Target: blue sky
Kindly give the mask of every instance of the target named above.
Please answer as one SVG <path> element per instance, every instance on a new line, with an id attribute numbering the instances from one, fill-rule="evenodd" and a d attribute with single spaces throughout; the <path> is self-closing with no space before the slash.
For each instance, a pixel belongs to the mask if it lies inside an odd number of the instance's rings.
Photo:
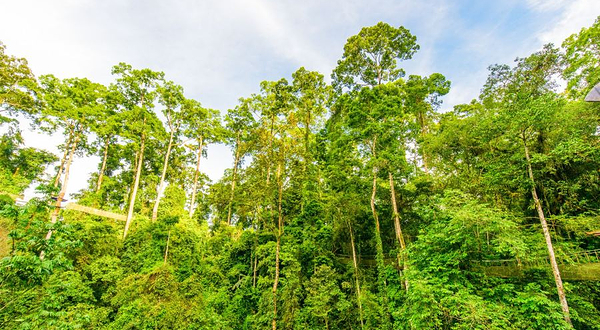
<path id="1" fill-rule="evenodd" d="M 7 45 L 7 53 L 27 58 L 36 75 L 51 73 L 63 78 L 84 77 L 106 84 L 111 82 L 110 68 L 119 62 L 126 62 L 138 68 L 146 67 L 165 72 L 167 78 L 183 86 L 188 97 L 197 99 L 205 106 L 225 111 L 236 105 L 237 99 L 258 91 L 260 81 L 287 78 L 300 66 L 319 71 L 328 77 L 341 56 L 345 40 L 363 27 L 383 21 L 395 26 L 403 25 L 417 36 L 421 49 L 412 59 L 401 64 L 409 74 L 427 75 L 438 71 L 452 81 L 452 90 L 444 99 L 443 110 L 476 98 L 487 75 L 487 66 L 496 63 L 507 63 L 538 50 L 547 42 L 558 44 L 567 36 L 591 25 L 600 11 L 600 1 L 590 0 L 417 1 L 366 1 L 358 0 L 304 1 L 232 0 L 210 1 L 176 0 L 165 1 L 151 0 L 64 0 L 44 1 L 24 0 L 16 1 L 2 0 L 2 19 L 0 23 L 0 40 Z M 230 151 L 224 146 L 211 146 L 203 170 L 214 180 L 218 179 L 225 168 L 231 166 Z M 73 165 L 73 178 L 70 193 L 84 187 L 88 173 L 96 170 L 95 159 L 79 158 Z M 26 133 L 27 144 L 54 151 L 61 138 Z"/>

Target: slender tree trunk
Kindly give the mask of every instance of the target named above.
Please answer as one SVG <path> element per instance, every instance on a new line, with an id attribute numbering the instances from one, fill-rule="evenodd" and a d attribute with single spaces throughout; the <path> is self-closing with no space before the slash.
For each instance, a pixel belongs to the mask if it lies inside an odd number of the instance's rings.
<path id="1" fill-rule="evenodd" d="M 427 127 L 425 121 L 425 114 L 420 112 L 419 112 L 418 116 L 418 120 L 420 125 L 420 132 L 423 139 L 426 136 L 427 132 Z M 423 151 L 422 153 L 423 165 L 425 173 L 429 173 L 429 168 L 428 161 L 427 157 Z"/>
<path id="2" fill-rule="evenodd" d="M 274 330 L 278 327 L 276 325 L 277 313 L 277 289 L 279 280 L 279 276 L 280 268 L 279 270 L 281 238 L 283 231 L 283 223 L 282 204 L 283 182 L 281 177 L 282 173 L 282 164 L 279 162 L 277 170 L 278 192 L 278 223 L 277 242 L 276 249 L 275 272 L 275 277 L 273 287 L 273 300 L 274 312 L 272 324 Z"/>
<path id="3" fill-rule="evenodd" d="M 309 152 L 310 146 L 309 147 L 310 141 L 310 122 L 311 118 L 310 113 L 311 112 L 307 111 L 307 119 L 305 123 L 305 153 L 308 161 L 309 156 Z"/>
<path id="4" fill-rule="evenodd" d="M 406 247 L 404 238 L 402 233 L 399 214 L 397 206 L 393 176 L 390 170 L 388 173 L 391 192 L 391 200 L 393 208 L 394 219 L 394 223 L 396 236 L 400 249 L 398 255 L 398 259 L 399 267 L 402 263 L 403 274 L 405 278 L 405 289 L 408 293 L 409 285 L 408 280 L 406 277 L 406 271 L 408 268 L 405 252 L 406 254 Z"/>
<path id="5" fill-rule="evenodd" d="M 109 144 L 110 140 L 110 136 L 105 137 L 105 144 L 102 163 L 101 168 L 99 172 L 96 192 L 98 192 L 101 188 L 102 183 L 106 166 L 108 154 Z"/>
<path id="6" fill-rule="evenodd" d="M 253 257 L 253 287 L 256 288 L 257 275 L 258 261 L 257 249 L 258 247 L 258 229 L 259 231 L 257 212 L 258 214 L 258 211 L 255 207 L 254 212 L 254 218 L 253 223 L 255 230 L 254 236 Z"/>
<path id="7" fill-rule="evenodd" d="M 305 201 L 306 200 L 305 196 L 309 195 L 311 190 L 308 185 L 311 184 L 311 180 L 309 178 L 309 168 L 311 168 L 310 141 L 310 122 L 311 120 L 310 111 L 307 110 L 307 117 L 305 123 L 304 142 L 305 146 L 305 152 L 303 166 L 302 170 L 304 178 L 302 185 L 302 191 L 303 195 L 301 199 L 300 208 L 301 213 L 305 212 L 304 211 Z"/>
<path id="8" fill-rule="evenodd" d="M 54 187 L 57 187 L 60 181 L 62 174 L 63 169 L 68 156 L 69 150 L 73 137 L 73 132 L 71 128 L 70 131 L 67 143 L 65 146 L 65 150 L 61 159 L 61 161 L 54 183 Z"/>
<path id="9" fill-rule="evenodd" d="M 145 134 L 142 132 L 141 141 L 139 159 L 138 159 L 136 172 L 133 189 L 131 194 L 126 222 L 124 230 L 123 238 L 126 238 L 128 231 L 132 221 L 135 202 L 141 174 L 143 161 L 144 152 L 145 144 Z"/>
<path id="10" fill-rule="evenodd" d="M 531 164 L 528 147 L 526 141 L 525 132 L 522 132 L 522 136 L 521 136 L 524 148 L 528 170 L 529 178 L 531 182 L 531 192 L 538 215 L 540 220 L 548 251 L 550 261 L 553 273 L 564 318 L 567 323 L 572 327 L 572 323 L 570 318 L 570 314 L 565 292 L 556 259 L 550 234 L 548 228 L 547 222 L 544 215 L 541 204 L 536 191 L 536 186 Z"/>
<path id="11" fill-rule="evenodd" d="M 271 170 L 271 164 L 270 164 L 272 157 L 272 145 L 273 139 L 274 123 L 275 119 L 274 116 L 271 116 L 271 125 L 270 129 L 269 138 L 268 148 L 269 158 L 267 164 L 267 177 L 266 182 L 267 186 L 268 186 L 270 182 Z"/>
<path id="12" fill-rule="evenodd" d="M 199 144 L 197 154 L 197 158 L 196 167 L 194 175 L 194 179 L 193 184 L 192 193 L 189 210 L 189 214 L 190 218 L 192 218 L 194 211 L 195 201 L 198 187 L 198 183 L 200 172 L 200 166 L 202 154 L 203 144 L 203 138 L 201 135 L 199 139 Z"/>
<path id="13" fill-rule="evenodd" d="M 172 147 L 174 134 L 174 130 L 171 128 L 170 136 L 168 145 L 163 164 L 163 167 L 158 187 L 157 188 L 157 196 L 154 203 L 152 215 L 151 220 L 152 222 L 156 221 L 158 214 L 159 203 L 160 203 L 162 193 L 164 188 L 164 184 L 168 167 L 169 160 Z"/>
<path id="14" fill-rule="evenodd" d="M 140 159 L 140 150 L 137 150 L 135 154 L 135 159 L 132 168 L 134 175 L 134 180 L 132 180 L 131 184 L 128 188 L 127 192 L 124 196 L 124 202 L 127 206 L 126 205 L 127 209 L 129 205 L 129 201 L 135 185 L 135 174 L 137 170 Z"/>
<path id="15" fill-rule="evenodd" d="M 381 240 L 380 230 L 380 226 L 375 204 L 377 185 L 377 168 L 373 166 L 373 171 L 372 169 L 373 175 L 372 193 L 371 195 L 370 204 L 375 223 L 376 227 L 376 235 L 378 236 L 378 240 Z M 378 248 L 378 254 L 379 252 L 379 246 Z"/>
<path id="16" fill-rule="evenodd" d="M 72 163 L 77 145 L 79 141 L 79 135 L 76 135 L 72 143 L 71 142 L 71 147 L 65 167 L 65 173 L 61 189 L 56 201 L 55 208 L 51 215 L 51 224 L 56 224 L 58 217 L 61 207 L 62 202 L 66 193 L 67 188 L 69 179 L 70 167 Z M 50 239 L 52 235 L 52 230 L 49 230 L 45 237 L 46 241 Z M 40 255 L 40 259 L 44 259 L 44 251 L 41 251 Z"/>
<path id="17" fill-rule="evenodd" d="M 376 165 L 373 165 L 373 171 L 372 169 L 373 179 L 372 191 L 370 204 L 375 223 L 376 255 L 378 278 L 378 287 L 381 301 L 382 319 L 382 329 L 390 329 L 386 288 L 386 284 L 384 274 L 385 267 L 383 249 L 380 226 L 375 204 L 377 187 L 377 176 L 378 170 Z M 375 136 L 372 142 L 372 160 L 376 160 L 376 145 L 377 137 Z"/>
<path id="18" fill-rule="evenodd" d="M 236 147 L 234 163 L 231 185 L 230 196 L 228 206 L 227 225 L 231 225 L 232 210 L 232 206 L 235 194 L 235 189 L 237 177 L 237 171 L 239 163 L 240 153 L 240 132 L 238 132 L 236 139 Z"/>
<path id="19" fill-rule="evenodd" d="M 280 246 L 280 237 L 278 234 L 277 238 L 276 253 L 276 270 L 274 282 L 272 291 L 273 293 L 273 313 L 272 326 L 273 330 L 276 330 L 277 326 L 276 324 L 277 322 L 277 290 L 279 278 L 279 268 Z"/>
<path id="20" fill-rule="evenodd" d="M 380 226 L 375 204 L 377 187 L 377 174 L 378 170 L 376 166 L 374 165 L 372 170 L 373 178 L 371 199 L 370 200 L 370 205 L 375 223 L 376 227 L 377 252 L 378 258 L 378 263 L 379 271 L 382 271 L 384 266 L 383 264 L 379 265 L 380 261 L 383 263 L 383 255 L 381 239 Z M 376 136 L 372 143 L 372 159 L 375 160 L 376 156 Z"/>
<path id="21" fill-rule="evenodd" d="M 258 255 L 256 253 L 256 246 L 255 248 L 254 256 L 253 269 L 253 287 L 256 288 L 257 274 L 258 259 Z"/>
<path id="22" fill-rule="evenodd" d="M 361 329 L 364 328 L 363 313 L 361 298 L 361 294 L 359 276 L 359 272 L 357 258 L 354 238 L 353 231 L 351 224 L 348 219 L 347 222 L 349 229 L 351 245 L 352 250 L 353 264 L 355 276 L 355 280 L 357 297 L 357 303 L 359 310 L 359 314 L 361 326 Z M 339 213 L 339 208 L 338 211 Z"/>

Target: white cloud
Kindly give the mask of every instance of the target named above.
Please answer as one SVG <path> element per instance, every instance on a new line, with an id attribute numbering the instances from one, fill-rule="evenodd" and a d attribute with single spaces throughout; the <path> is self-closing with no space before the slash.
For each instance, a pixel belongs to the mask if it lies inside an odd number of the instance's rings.
<path id="1" fill-rule="evenodd" d="M 544 43 L 553 43 L 559 45 L 569 36 L 574 33 L 578 33 L 581 28 L 591 26 L 600 13 L 600 1 L 596 0 L 585 0 L 559 1 L 555 0 L 548 3 L 553 3 L 548 10 L 554 10 L 559 12 L 560 14 L 556 20 L 546 25 L 546 28 L 542 29 L 537 35 L 538 39 Z M 539 2 L 543 3 L 545 1 L 539 0 L 529 0 L 529 2 Z"/>
<path id="2" fill-rule="evenodd" d="M 532 9 L 538 11 L 551 11 L 556 10 L 561 8 L 567 4 L 572 1 L 566 0 L 527 0 L 527 5 Z"/>

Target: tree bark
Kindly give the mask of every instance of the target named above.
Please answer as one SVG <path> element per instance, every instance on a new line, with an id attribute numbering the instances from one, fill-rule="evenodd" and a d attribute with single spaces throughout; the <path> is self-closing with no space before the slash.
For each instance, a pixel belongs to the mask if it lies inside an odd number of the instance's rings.
<path id="1" fill-rule="evenodd" d="M 549 230 L 542 208 L 541 204 L 536 191 L 536 183 L 533 174 L 529 152 L 524 130 L 521 135 L 528 169 L 528 175 L 531 182 L 531 192 L 534 202 L 541 224 L 547 247 L 550 261 L 553 273 L 564 318 L 567 323 L 572 327 L 572 322 L 571 322 L 569 309 L 559 269 L 557 263 Z"/>
<path id="2" fill-rule="evenodd" d="M 307 119 L 305 123 L 305 151 L 307 159 L 307 162 L 309 157 L 310 137 L 310 122 L 311 120 L 310 111 L 307 110 Z"/>
<path id="3" fill-rule="evenodd" d="M 167 150 L 163 164 L 163 167 L 158 187 L 157 188 L 157 194 L 153 208 L 151 220 L 153 222 L 155 222 L 157 218 L 159 205 L 163 191 L 164 187 L 164 183 L 166 176 L 166 172 L 168 168 L 169 159 L 172 147 L 174 134 L 174 130 L 171 129 Z"/>
<path id="4" fill-rule="evenodd" d="M 378 170 L 376 165 L 373 165 L 373 181 L 371 198 L 370 203 L 371 208 L 375 223 L 376 254 L 376 258 L 378 277 L 378 283 L 382 312 L 382 329 L 390 329 L 388 307 L 386 291 L 386 284 L 384 274 L 385 267 L 382 241 L 379 221 L 375 203 L 377 187 L 377 174 Z M 375 136 L 372 142 L 372 160 L 376 161 L 376 145 L 377 137 Z"/>
<path id="5" fill-rule="evenodd" d="M 124 231 L 123 238 L 126 238 L 128 231 L 132 221 L 135 202 L 141 174 L 142 169 L 143 159 L 145 144 L 145 135 L 143 132 L 141 138 L 140 152 L 138 161 L 137 166 L 135 178 L 129 205 Z"/>
<path id="6" fill-rule="evenodd" d="M 54 187 L 57 187 L 60 181 L 62 174 L 63 169 L 68 156 L 69 150 L 73 137 L 73 132 L 71 128 L 70 131 L 67 143 L 65 146 L 65 150 L 61 159 L 61 161 L 57 174 L 55 178 Z"/>
<path id="7" fill-rule="evenodd" d="M 255 207 L 254 216 L 254 221 L 253 219 L 255 230 L 254 236 L 253 257 L 254 259 L 252 263 L 253 263 L 253 287 L 256 288 L 257 277 L 258 259 L 257 251 L 258 245 L 258 234 L 259 228 L 257 214 L 257 210 Z"/>
<path id="8" fill-rule="evenodd" d="M 308 176 L 309 176 L 309 168 L 311 168 L 311 160 L 312 158 L 310 152 L 310 130 L 311 114 L 306 105 L 307 110 L 306 121 L 304 122 L 305 126 L 304 139 L 305 148 L 304 161 L 302 165 L 302 173 L 304 177 L 302 185 L 302 189 L 303 195 L 300 202 L 300 212 L 303 214 L 306 200 L 305 196 L 311 189 L 308 188 L 309 184 L 311 181 Z"/>
<path id="9" fill-rule="evenodd" d="M 267 177 L 266 182 L 267 186 L 268 186 L 270 182 L 271 172 L 271 165 L 270 163 L 272 159 L 272 150 L 273 136 L 274 126 L 275 116 L 271 115 L 271 123 L 269 137 L 268 149 L 269 158 L 267 162 Z"/>
<path id="10" fill-rule="evenodd" d="M 272 324 L 274 330 L 276 329 L 277 309 L 277 290 L 279 279 L 280 268 L 279 270 L 280 255 L 281 237 L 283 234 L 283 223 L 282 204 L 283 182 L 281 178 L 282 170 L 282 164 L 279 162 L 277 170 L 278 192 L 278 223 L 277 242 L 276 249 L 275 272 L 275 277 L 273 287 L 273 296 L 274 314 Z"/>
<path id="11" fill-rule="evenodd" d="M 202 155 L 203 143 L 203 137 L 201 136 L 199 140 L 199 144 L 197 154 L 197 158 L 196 167 L 194 175 L 194 179 L 193 184 L 192 193 L 189 210 L 189 214 L 190 218 L 192 218 L 194 211 L 195 201 L 198 187 L 198 183 L 200 171 L 200 164 Z"/>
<path id="12" fill-rule="evenodd" d="M 253 288 L 256 288 L 257 275 L 258 257 L 256 253 L 256 247 L 255 249 L 254 256 L 254 260 L 252 261 L 253 265 Z"/>
<path id="13" fill-rule="evenodd" d="M 398 259 L 399 267 L 402 263 L 403 274 L 405 278 L 405 289 L 408 293 L 409 286 L 408 279 L 406 279 L 406 271 L 408 268 L 406 257 L 405 255 L 406 251 L 406 247 L 404 238 L 402 233 L 399 214 L 397 206 L 393 176 L 391 172 L 388 172 L 391 194 L 391 200 L 393 208 L 394 219 L 394 223 L 396 236 L 400 249 L 398 255 Z"/>
<path id="14" fill-rule="evenodd" d="M 100 191 L 104 175 L 104 172 L 106 167 L 108 152 L 110 139 L 110 135 L 105 138 L 105 146 L 103 156 L 103 160 L 100 171 L 99 172 L 96 192 Z"/>
<path id="15" fill-rule="evenodd" d="M 231 226 L 232 206 L 233 200 L 235 195 L 235 191 L 237 171 L 239 165 L 240 151 L 240 132 L 237 133 L 236 142 L 236 147 L 234 163 L 233 171 L 232 175 L 231 188 L 229 202 L 228 207 L 227 224 Z"/>
<path id="16" fill-rule="evenodd" d="M 425 112 L 427 110 L 423 110 L 423 112 L 419 111 L 417 115 L 417 120 L 419 124 L 420 128 L 421 137 L 423 138 L 426 136 L 427 132 L 427 127 L 426 123 Z M 427 157 L 424 152 L 422 152 L 423 166 L 425 173 L 428 174 L 429 172 L 429 168 L 428 161 Z M 423 103 L 419 100 L 417 100 L 417 104 Z M 418 110 L 418 105 L 417 108 Z"/>
<path id="17" fill-rule="evenodd" d="M 349 229 L 351 246 L 352 250 L 353 264 L 355 275 L 355 279 L 357 298 L 357 303 L 359 310 L 359 314 L 361 325 L 361 329 L 364 328 L 363 313 L 361 298 L 361 292 L 360 287 L 359 274 L 357 258 L 354 239 L 352 226 L 348 219 L 347 222 Z M 338 211 L 339 213 L 339 208 Z"/>
<path id="18" fill-rule="evenodd" d="M 379 263 L 383 261 L 383 255 L 379 221 L 375 203 L 377 187 L 377 175 L 378 169 L 374 164 L 372 171 L 373 176 L 372 191 L 370 202 L 370 205 L 375 223 L 376 227 L 377 252 L 379 258 L 380 255 L 381 259 L 380 261 L 378 257 L 378 265 L 379 271 L 383 270 L 384 265 Z M 372 143 L 372 159 L 375 160 L 376 156 L 376 136 Z"/>
<path id="19" fill-rule="evenodd" d="M 70 167 L 72 163 L 77 145 L 79 141 L 79 135 L 76 135 L 71 145 L 71 148 L 68 157 L 65 168 L 65 174 L 61 188 L 61 190 L 58 196 L 55 204 L 55 208 L 51 215 L 51 224 L 55 224 L 57 221 L 59 212 L 60 212 L 62 201 L 66 193 L 69 177 Z M 45 237 L 46 241 L 50 239 L 52 235 L 52 230 L 50 229 L 47 233 Z M 40 259 L 44 259 L 44 251 L 40 251 Z"/>
<path id="20" fill-rule="evenodd" d="M 272 326 L 273 330 L 276 330 L 277 326 L 277 290 L 279 278 L 279 267 L 280 245 L 280 237 L 278 234 L 277 238 L 276 253 L 276 270 L 274 282 L 272 291 L 273 293 L 273 313 Z"/>

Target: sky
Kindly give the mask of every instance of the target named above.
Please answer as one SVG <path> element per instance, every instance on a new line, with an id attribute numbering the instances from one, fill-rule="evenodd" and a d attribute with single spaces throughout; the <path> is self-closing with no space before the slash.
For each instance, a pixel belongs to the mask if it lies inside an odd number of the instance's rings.
<path id="1" fill-rule="evenodd" d="M 420 48 L 413 58 L 399 64 L 409 74 L 428 75 L 435 72 L 443 73 L 452 83 L 451 92 L 443 98 L 441 112 L 476 98 L 487 76 L 487 66 L 498 63 L 510 64 L 516 57 L 525 57 L 550 42 L 559 45 L 566 37 L 591 25 L 600 13 L 600 1 L 596 0 L 472 0 L 468 1 L 416 0 L 272 0 L 227 0 L 213 1 L 175 0 L 0 0 L 0 41 L 6 45 L 8 54 L 26 58 L 35 75 L 54 74 L 60 78 L 83 77 L 104 84 L 112 83 L 111 67 L 122 61 L 135 67 L 165 72 L 166 78 L 184 86 L 186 97 L 196 99 L 206 107 L 218 109 L 223 113 L 236 105 L 239 98 L 258 92 L 260 81 L 287 78 L 300 67 L 321 72 L 328 79 L 341 56 L 347 38 L 358 33 L 361 28 L 382 21 L 394 26 L 403 26 L 416 35 Z M 231 151 L 225 145 L 211 145 L 201 168 L 215 182 L 232 162 Z M 78 157 L 73 164 L 68 193 L 73 193 L 85 187 L 90 173 L 97 171 L 98 157 Z M 61 135 L 49 136 L 28 131 L 25 126 L 26 144 L 59 154 L 56 147 L 62 140 Z"/>

